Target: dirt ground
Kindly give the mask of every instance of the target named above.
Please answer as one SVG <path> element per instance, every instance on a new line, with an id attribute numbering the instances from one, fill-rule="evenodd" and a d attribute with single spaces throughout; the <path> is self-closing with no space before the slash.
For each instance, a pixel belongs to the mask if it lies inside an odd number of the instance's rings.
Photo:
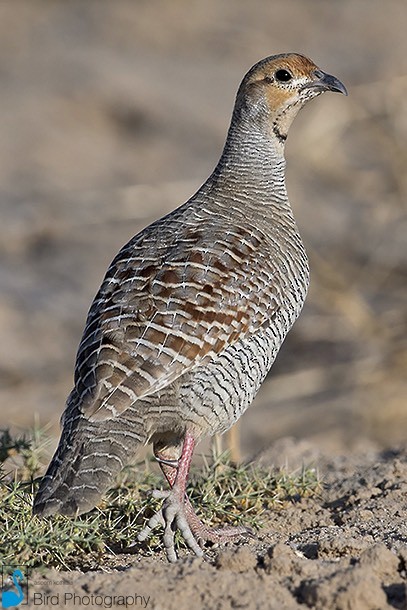
<path id="1" fill-rule="evenodd" d="M 312 444 L 285 438 L 257 458 L 264 465 L 274 466 L 286 458 L 294 465 L 316 460 L 323 475 L 324 489 L 320 498 L 304 500 L 281 510 L 273 511 L 253 540 L 243 544 L 235 544 L 223 549 L 208 549 L 205 559 L 183 555 L 176 564 L 168 564 L 164 557 L 142 558 L 138 555 L 106 556 L 106 569 L 88 573 L 47 571 L 44 575 L 32 574 L 29 596 L 44 608 L 90 605 L 104 607 L 124 605 L 159 610 L 188 610 L 193 607 L 227 610 L 236 608 L 282 610 L 313 608 L 317 610 L 378 610 L 405 609 L 407 605 L 407 447 L 379 453 L 372 451 L 333 458 L 322 455 Z"/>
<path id="2" fill-rule="evenodd" d="M 184 556 L 177 565 L 167 565 L 162 557 L 124 556 L 106 559 L 106 569 L 84 574 L 62 572 L 33 577 L 30 592 L 59 594 L 59 601 L 40 599 L 38 607 L 81 605 L 80 599 L 63 601 L 63 593 L 107 596 L 150 595 L 149 608 L 311 608 L 333 610 L 377 610 L 406 607 L 406 567 L 407 293 L 407 69 L 406 4 L 401 0 L 343 0 L 339 2 L 287 0 L 125 1 L 0 2 L 0 427 L 24 431 L 36 421 L 49 425 L 56 442 L 63 405 L 71 386 L 74 357 L 88 307 L 116 250 L 141 228 L 186 200 L 210 173 L 221 152 L 237 87 L 245 71 L 260 58 L 283 51 L 300 51 L 346 83 L 350 97 L 327 95 L 310 104 L 295 121 L 287 145 L 287 187 L 311 262 L 312 283 L 306 306 L 256 400 L 241 421 L 239 432 L 242 460 L 258 455 L 266 464 L 314 462 L 327 484 L 323 496 L 270 514 L 269 525 L 246 545 L 208 551 L 208 562 Z M 82 601 L 82 605 L 99 606 L 97 598 Z M 67 584 L 46 584 L 46 579 Z"/>

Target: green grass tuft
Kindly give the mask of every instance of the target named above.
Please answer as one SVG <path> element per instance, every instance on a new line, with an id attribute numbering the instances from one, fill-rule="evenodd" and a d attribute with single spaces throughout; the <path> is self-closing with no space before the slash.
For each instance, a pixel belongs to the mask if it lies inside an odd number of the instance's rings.
<path id="1" fill-rule="evenodd" d="M 107 562 L 122 552 L 139 552 L 150 555 L 162 550 L 160 529 L 143 545 L 134 542 L 138 533 L 148 519 L 160 507 L 160 501 L 151 498 L 151 490 L 164 485 L 162 477 L 151 472 L 145 463 L 124 470 L 116 487 L 109 491 L 100 505 L 85 515 L 75 518 L 60 516 L 41 518 L 31 515 L 32 504 L 37 482 L 32 479 L 39 469 L 46 440 L 38 431 L 19 439 L 13 439 L 7 430 L 0 434 L 0 468 L 7 463 L 9 474 L 3 467 L 0 482 L 0 545 L 3 563 L 23 564 L 33 567 L 49 566 L 59 569 L 90 569 Z M 199 471 L 193 471 L 188 490 L 192 502 L 205 522 L 214 526 L 244 523 L 256 528 L 261 527 L 267 511 L 285 503 L 318 493 L 320 485 L 315 469 L 305 469 L 292 474 L 282 471 L 275 472 L 254 466 L 236 466 L 231 463 L 226 453 Z M 177 548 L 186 548 L 183 540 L 177 536 Z M 15 465 L 14 472 L 10 472 L 10 456 Z"/>

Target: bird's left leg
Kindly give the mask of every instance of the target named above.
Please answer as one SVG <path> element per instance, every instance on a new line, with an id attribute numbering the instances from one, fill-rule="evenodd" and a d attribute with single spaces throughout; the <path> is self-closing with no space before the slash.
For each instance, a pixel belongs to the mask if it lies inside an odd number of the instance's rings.
<path id="1" fill-rule="evenodd" d="M 201 546 L 207 541 L 213 544 L 221 544 L 237 540 L 241 538 L 254 536 L 252 530 L 246 526 L 226 526 L 219 528 L 214 528 L 206 526 L 198 517 L 189 499 L 188 494 L 185 497 L 185 507 L 188 524 L 194 537 Z M 156 458 L 160 465 L 160 467 L 170 486 L 173 487 L 177 473 L 178 461 L 167 459 L 156 453 Z"/>
<path id="2" fill-rule="evenodd" d="M 190 449 L 190 435 L 186 435 L 180 459 L 174 459 L 174 451 L 172 447 L 167 451 L 154 447 L 154 453 L 164 475 L 173 490 L 179 485 L 180 469 L 183 482 L 183 490 L 184 498 L 182 506 L 182 520 L 180 514 L 174 524 L 181 532 L 187 544 L 197 555 L 202 556 L 202 551 L 199 545 L 203 545 L 207 541 L 213 544 L 220 544 L 236 540 L 242 537 L 249 537 L 253 535 L 252 530 L 244 526 L 227 526 L 220 528 L 211 528 L 202 523 L 195 511 L 185 491 L 189 468 L 195 443 L 194 438 L 192 449 Z M 162 510 L 166 508 L 163 504 L 163 509 L 154 515 L 140 534 L 147 533 L 143 540 L 149 535 L 152 528 L 159 524 L 168 527 Z M 168 559 L 175 561 L 170 556 L 176 558 L 173 541 L 175 532 L 171 528 L 171 548 L 166 546 Z M 186 466 L 183 460 L 186 452 L 189 456 L 188 471 L 183 479 L 182 469 Z M 171 491 L 156 491 L 153 496 L 169 498 Z M 164 541 L 170 543 L 169 533 Z"/>
<path id="3" fill-rule="evenodd" d="M 174 544 L 175 531 L 179 529 L 188 547 L 198 556 L 202 556 L 203 552 L 190 528 L 186 506 L 186 486 L 195 443 L 193 436 L 187 432 L 184 439 L 181 457 L 171 465 L 165 458 L 158 457 L 161 466 L 169 466 L 167 477 L 167 468 L 163 471 L 171 487 L 170 491 L 155 490 L 152 495 L 156 498 L 164 498 L 162 508 L 152 516 L 145 527 L 138 535 L 138 540 L 143 541 L 147 539 L 155 527 L 160 524 L 164 526 L 164 533 L 163 540 L 169 562 L 173 562 L 177 560 Z"/>

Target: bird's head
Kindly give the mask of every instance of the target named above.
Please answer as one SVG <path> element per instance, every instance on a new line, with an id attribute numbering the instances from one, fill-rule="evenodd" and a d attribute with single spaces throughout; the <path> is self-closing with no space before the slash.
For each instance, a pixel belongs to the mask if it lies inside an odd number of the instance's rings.
<path id="1" fill-rule="evenodd" d="M 235 109 L 238 119 L 256 124 L 271 131 L 282 145 L 285 141 L 289 127 L 298 112 L 307 101 L 326 91 L 331 91 L 348 95 L 345 86 L 335 77 L 323 71 L 309 59 L 299 54 L 289 53 L 269 57 L 260 61 L 251 68 L 244 78 L 238 91 Z"/>

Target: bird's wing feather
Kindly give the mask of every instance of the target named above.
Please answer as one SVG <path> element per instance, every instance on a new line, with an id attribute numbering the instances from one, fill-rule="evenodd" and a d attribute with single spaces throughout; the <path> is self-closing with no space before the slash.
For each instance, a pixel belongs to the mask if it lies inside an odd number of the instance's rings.
<path id="1" fill-rule="evenodd" d="M 119 253 L 112 264 L 89 312 L 86 327 L 78 352 L 75 373 L 75 383 L 82 411 L 88 417 L 95 420 L 108 419 L 118 415 L 138 400 L 162 389 L 190 369 L 209 360 L 243 335 L 266 323 L 278 307 L 279 295 L 273 294 L 266 261 L 262 260 L 259 244 L 265 237 L 259 230 L 236 227 L 225 229 L 219 235 L 205 234 L 195 227 L 183 228 L 176 237 L 161 236 L 152 225 L 132 240 Z"/>

